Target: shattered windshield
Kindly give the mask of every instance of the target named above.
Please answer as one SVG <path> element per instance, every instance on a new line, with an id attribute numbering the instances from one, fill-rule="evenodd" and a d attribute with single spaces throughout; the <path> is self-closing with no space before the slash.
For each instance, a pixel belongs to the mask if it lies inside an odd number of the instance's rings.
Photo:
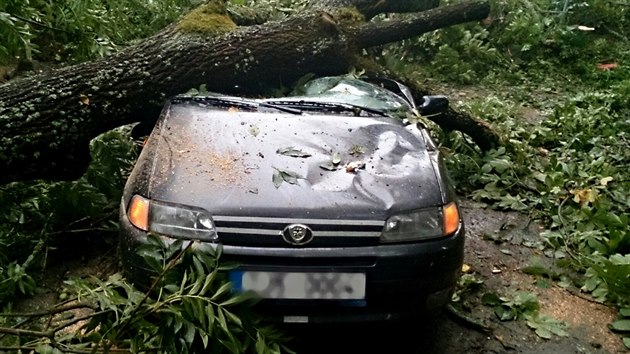
<path id="1" fill-rule="evenodd" d="M 347 104 L 381 112 L 393 114 L 406 112 L 411 110 L 409 103 L 399 96 L 388 90 L 355 78 L 343 77 L 325 77 L 316 79 L 310 81 L 303 86 L 298 94 L 282 100 L 300 101 L 298 100 Z"/>
<path id="2" fill-rule="evenodd" d="M 260 99 L 229 96 L 213 92 L 192 90 L 185 94 L 178 95 L 175 100 L 196 101 L 202 104 L 208 104 L 218 106 L 234 107 L 246 110 L 256 110 L 262 107 L 274 109 L 294 114 L 301 114 L 302 110 L 308 109 L 315 110 L 353 110 L 358 109 L 368 113 L 406 118 L 413 110 L 411 104 L 402 97 L 389 90 L 356 78 L 344 76 L 333 76 L 314 79 L 301 86 L 298 91 L 287 97 Z"/>

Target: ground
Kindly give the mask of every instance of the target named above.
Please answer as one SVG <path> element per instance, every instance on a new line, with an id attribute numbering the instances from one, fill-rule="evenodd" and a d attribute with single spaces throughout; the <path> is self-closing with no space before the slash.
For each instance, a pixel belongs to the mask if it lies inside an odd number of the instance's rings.
<path id="1" fill-rule="evenodd" d="M 456 316 L 450 311 L 443 311 L 430 318 L 402 324 L 383 324 L 340 326 L 308 326 L 289 330 L 295 339 L 291 346 L 299 353 L 370 353 L 375 352 L 408 354 L 423 353 L 520 353 L 524 354 L 547 353 L 561 354 L 568 353 L 612 354 L 626 352 L 619 336 L 608 330 L 608 325 L 617 316 L 614 309 L 595 302 L 577 289 L 563 288 L 544 278 L 523 273 L 522 268 L 537 262 L 549 263 L 549 259 L 535 246 L 538 226 L 521 213 L 491 210 L 483 204 L 462 199 L 463 214 L 467 231 L 465 261 L 467 273 L 484 283 L 461 298 L 468 306 L 461 307 L 459 303 L 455 304 L 462 316 Z M 118 270 L 114 241 L 101 241 L 87 253 L 85 242 L 74 240 L 73 244 L 80 245 L 78 249 L 52 251 L 50 265 L 43 273 L 43 291 L 33 298 L 19 304 L 18 310 L 28 312 L 48 306 L 58 300 L 58 292 L 64 280 L 71 276 L 104 276 Z M 492 292 L 507 297 L 517 291 L 526 291 L 535 295 L 540 304 L 540 313 L 568 324 L 567 337 L 554 336 L 550 339 L 542 339 L 523 321 L 499 321 L 492 308 L 480 303 L 481 294 Z"/>
<path id="2" fill-rule="evenodd" d="M 467 232 L 465 260 L 469 272 L 484 283 L 477 290 L 463 297 L 470 305 L 471 312 L 463 311 L 466 321 L 449 311 L 441 312 L 431 319 L 397 325 L 383 325 L 355 326 L 351 328 L 327 327 L 302 328 L 298 333 L 298 353 L 370 353 L 375 352 L 408 354 L 467 353 L 520 353 L 524 354 L 547 353 L 563 354 L 567 353 L 600 354 L 627 352 L 619 336 L 608 330 L 608 324 L 615 319 L 617 313 L 614 309 L 595 302 L 577 289 L 566 289 L 534 276 L 523 273 L 521 269 L 532 264 L 532 259 L 541 258 L 540 262 L 548 261 L 543 253 L 536 248 L 527 247 L 529 239 L 534 240 L 537 234 L 537 226 L 523 214 L 491 210 L 484 205 L 464 199 L 462 203 Z M 568 324 L 567 337 L 554 336 L 548 340 L 540 338 L 524 321 L 499 321 L 492 308 L 481 304 L 479 299 L 483 293 L 492 292 L 508 296 L 516 291 L 526 291 L 536 295 L 541 307 L 539 312 Z M 489 332 L 482 331 L 477 322 L 488 328 Z M 502 242 L 493 239 L 507 240 Z"/>
<path id="3" fill-rule="evenodd" d="M 309 326 L 289 329 L 295 339 L 292 345 L 298 354 L 313 353 L 394 353 L 398 354 L 477 353 L 516 353 L 527 354 L 546 353 L 563 354 L 567 353 L 600 354 L 628 353 L 619 336 L 609 330 L 608 326 L 617 316 L 615 309 L 596 302 L 587 294 L 573 287 L 561 287 L 559 281 L 552 281 L 546 277 L 526 274 L 522 268 L 539 264 L 552 269 L 550 254 L 540 250 L 539 225 L 522 213 L 492 210 L 486 205 L 460 196 L 466 230 L 465 273 L 481 282 L 479 286 L 462 294 L 460 301 L 454 304 L 457 312 L 445 310 L 432 318 L 420 319 L 412 323 L 341 326 Z M 34 297 L 19 303 L 16 312 L 32 312 L 58 302 L 58 296 L 64 280 L 70 277 L 105 276 L 118 271 L 114 240 L 71 239 L 60 242 L 63 247 L 49 252 L 48 264 L 41 273 L 41 291 Z M 534 294 L 540 305 L 540 313 L 567 324 L 567 337 L 554 336 L 550 339 L 541 338 L 522 320 L 500 322 L 492 307 L 481 304 L 481 295 L 493 292 L 501 296 L 510 296 L 519 291 Z M 484 89 L 440 86 L 439 91 L 448 94 L 453 102 L 487 96 Z M 536 109 L 523 108 L 523 119 L 532 124 L 537 124 L 543 117 Z"/>

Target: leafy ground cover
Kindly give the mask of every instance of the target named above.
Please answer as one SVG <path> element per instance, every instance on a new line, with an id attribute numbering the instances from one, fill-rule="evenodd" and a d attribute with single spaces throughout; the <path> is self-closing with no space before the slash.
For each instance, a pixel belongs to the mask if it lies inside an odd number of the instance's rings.
<path id="1" fill-rule="evenodd" d="M 466 267 L 451 307 L 472 330 L 465 331 L 443 323 L 438 327 L 473 339 L 459 343 L 440 340 L 430 345 L 438 352 L 449 347 L 451 352 L 491 351 L 615 353 L 630 345 L 630 240 L 629 232 L 630 158 L 630 11 L 624 3 L 611 1 L 494 0 L 492 14 L 485 22 L 443 29 L 392 47 L 380 48 L 380 61 L 394 70 L 424 82 L 451 97 L 452 104 L 491 123 L 504 139 L 501 147 L 483 154 L 461 133 L 432 130 L 448 158 L 449 169 L 470 214 Z M 151 311 L 161 297 L 146 297 L 117 277 L 107 278 L 118 270 L 115 261 L 109 267 L 76 265 L 81 270 L 109 270 L 95 273 L 97 280 L 86 281 L 87 273 L 75 270 L 73 280 L 64 272 L 46 272 L 68 252 L 67 244 L 85 238 L 98 239 L 96 257 L 111 256 L 116 237 L 116 214 L 122 186 L 137 151 L 126 127 L 109 133 L 92 142 L 93 165 L 84 177 L 74 182 L 42 183 L 13 183 L 0 188 L 0 302 L 4 314 L 1 327 L 17 327 L 49 333 L 49 324 L 11 315 L 18 304 L 13 298 L 48 295 L 47 305 L 78 298 L 89 299 L 92 311 L 109 315 L 84 317 L 101 321 L 104 332 L 78 337 L 66 336 L 55 340 L 85 351 L 91 341 L 105 345 L 137 346 L 134 337 L 153 339 L 159 325 Z M 153 2 L 161 16 L 152 19 L 153 27 L 125 28 L 154 12 L 129 1 L 133 16 L 109 3 L 75 1 L 59 6 L 33 0 L 28 8 L 13 0 L 0 5 L 0 34 L 8 34 L 0 45 L 0 60 L 32 56 L 63 61 L 77 61 L 105 54 L 133 38 L 139 38 L 178 16 L 191 3 L 171 1 Z M 196 307 L 209 305 L 186 297 L 200 293 L 212 269 L 196 267 L 191 259 L 185 280 L 170 285 L 173 300 L 168 335 L 179 340 L 177 350 L 190 347 L 194 337 L 203 344 L 206 333 L 188 330 L 198 320 Z M 275 333 L 242 325 L 248 314 L 238 309 L 226 313 L 215 308 L 218 328 L 225 349 L 251 347 L 262 352 L 279 350 L 282 341 Z M 30 345 L 42 353 L 57 350 L 47 335 L 37 342 L 5 334 L 0 341 L 3 346 Z M 59 47 L 52 51 L 40 45 L 53 36 Z M 139 323 L 129 324 L 129 314 L 146 313 Z M 44 280 L 51 275 L 59 282 L 47 289 Z M 95 32 L 70 35 L 78 28 L 89 28 Z M 207 291 L 220 292 L 221 287 L 209 283 Z M 228 333 L 247 333 L 246 337 L 231 337 Z M 71 314 L 68 323 L 84 315 Z M 37 18 L 37 25 L 20 18 Z M 404 350 L 415 352 L 413 343 Z M 216 328 L 205 322 L 205 330 Z"/>

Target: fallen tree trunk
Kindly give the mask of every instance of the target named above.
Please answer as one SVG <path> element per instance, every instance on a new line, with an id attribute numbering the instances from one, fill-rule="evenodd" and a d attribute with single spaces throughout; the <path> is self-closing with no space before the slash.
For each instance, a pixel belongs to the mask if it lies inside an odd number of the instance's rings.
<path id="1" fill-rule="evenodd" d="M 404 19 L 385 22 L 365 22 L 364 19 L 392 9 L 403 12 L 434 6 L 434 0 L 421 1 L 345 0 L 331 0 L 320 7 L 283 21 L 239 28 L 229 17 L 221 2 L 204 4 L 178 22 L 142 42 L 103 59 L 66 67 L 49 73 L 15 80 L 0 87 L 0 183 L 33 179 L 69 180 L 78 178 L 84 173 L 90 160 L 88 146 L 91 139 L 113 128 L 157 115 L 166 98 L 204 84 L 209 91 L 239 94 L 261 94 L 271 87 L 288 86 L 305 74 L 312 73 L 318 76 L 344 74 L 354 65 L 362 48 L 394 42 L 447 26 L 485 18 L 489 12 L 488 2 L 481 0 L 435 8 Z M 360 12 L 352 8 L 332 6 L 357 4 Z"/>

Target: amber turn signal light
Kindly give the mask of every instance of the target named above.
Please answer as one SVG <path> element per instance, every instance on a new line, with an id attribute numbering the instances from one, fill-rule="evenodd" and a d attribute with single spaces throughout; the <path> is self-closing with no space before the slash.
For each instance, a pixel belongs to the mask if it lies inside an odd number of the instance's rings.
<path id="1" fill-rule="evenodd" d="M 150 203 L 149 199 L 144 198 L 138 195 L 134 195 L 131 200 L 129 205 L 127 214 L 130 221 L 134 226 L 144 231 L 148 231 L 149 204 Z"/>
<path id="2" fill-rule="evenodd" d="M 448 235 L 454 233 L 458 228 L 460 223 L 460 219 L 459 212 L 457 206 L 455 202 L 452 202 L 443 207 L 443 229 L 444 235 Z"/>

